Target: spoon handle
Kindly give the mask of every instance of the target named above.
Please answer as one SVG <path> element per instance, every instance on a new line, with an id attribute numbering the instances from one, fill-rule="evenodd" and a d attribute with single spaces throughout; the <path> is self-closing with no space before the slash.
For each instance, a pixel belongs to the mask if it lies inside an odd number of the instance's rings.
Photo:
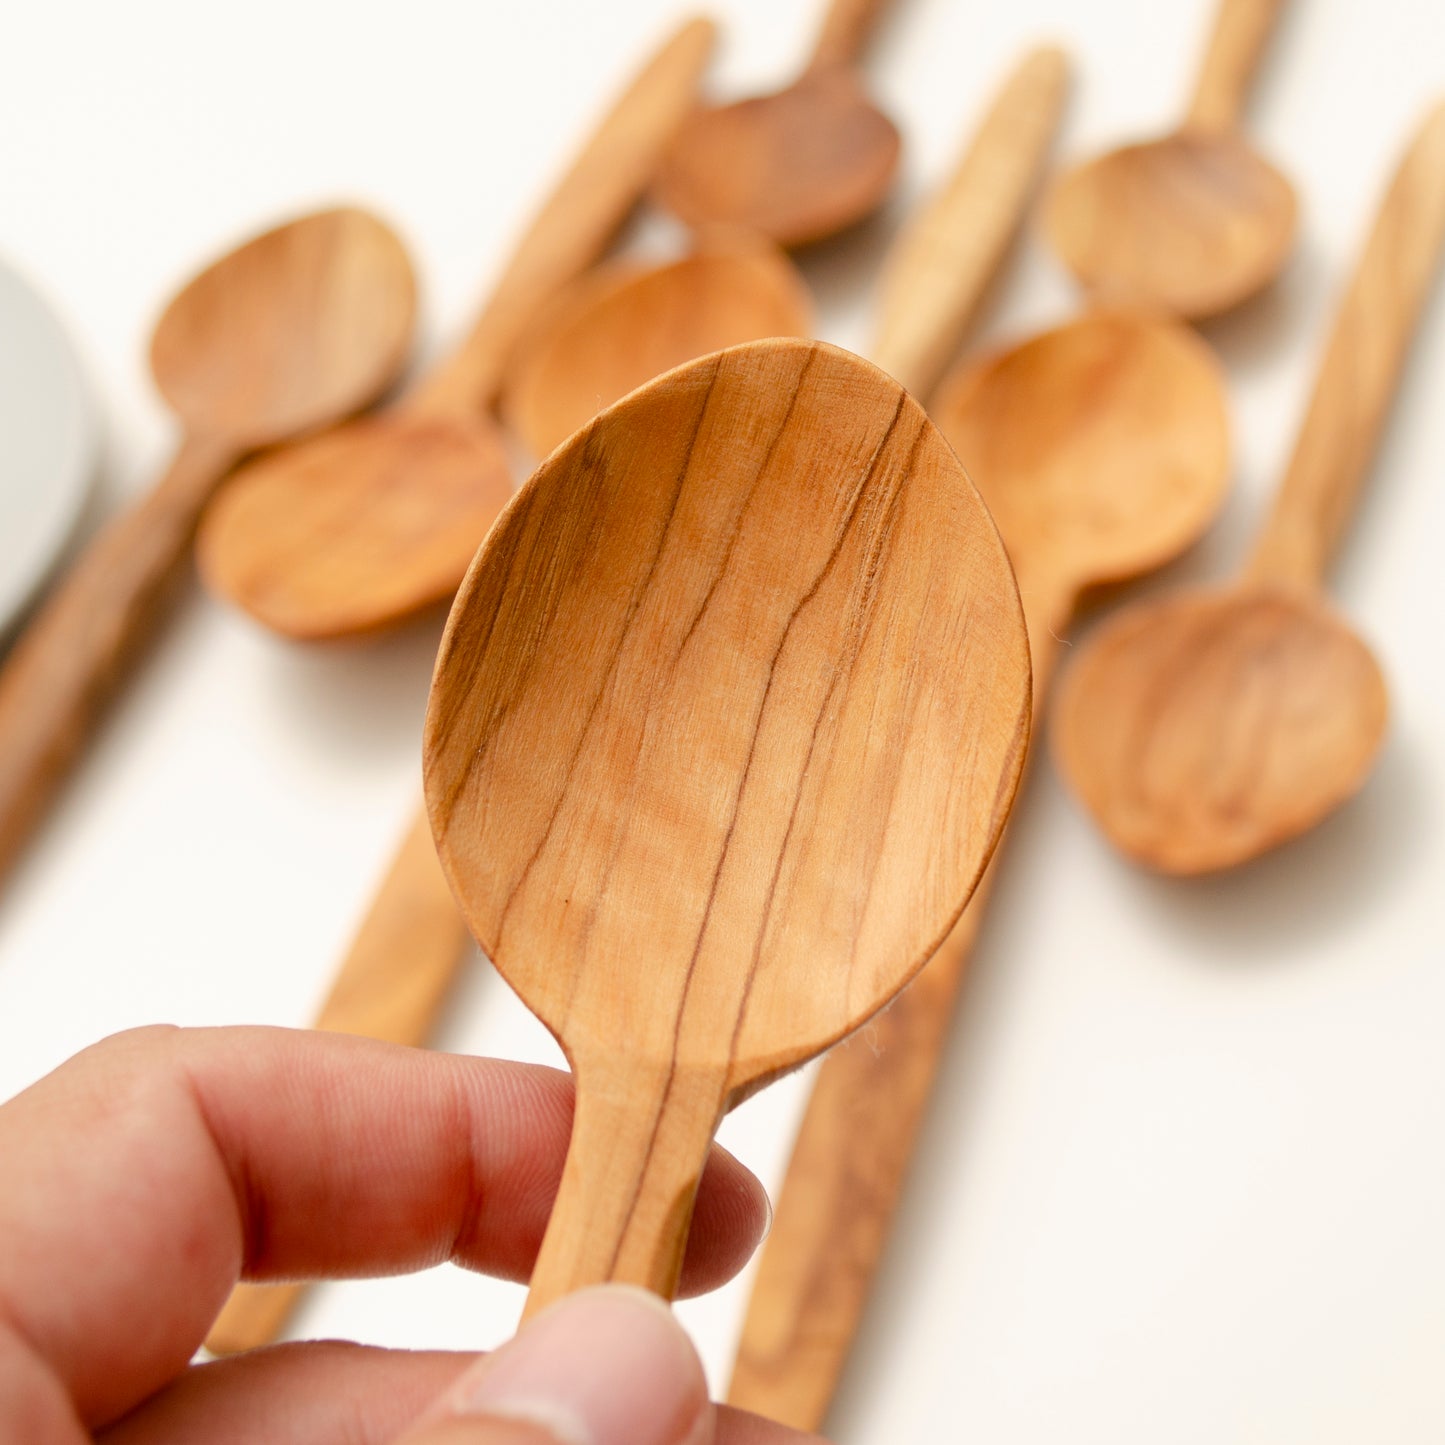
<path id="1" fill-rule="evenodd" d="M 423 810 L 407 833 L 349 949 L 313 1027 L 319 1030 L 356 1034 L 414 1047 L 426 1044 L 471 940 L 437 859 L 429 822 Z M 307 1288 L 301 1283 L 270 1285 L 239 1284 L 212 1327 L 206 1346 L 215 1354 L 239 1353 L 274 1341 Z"/>
<path id="2" fill-rule="evenodd" d="M 1042 47 L 1029 51 L 999 91 L 951 178 L 906 224 L 887 255 L 881 285 L 880 322 L 871 358 L 918 396 L 927 396 L 940 376 L 972 314 L 1016 234 L 1058 127 L 1068 87 L 1068 62 L 1061 49 Z"/>
<path id="3" fill-rule="evenodd" d="M 1445 234 L 1445 103 L 1431 110 L 1397 169 L 1337 315 L 1300 434 L 1271 515 L 1247 567 L 1247 576 L 1317 587 L 1346 525 L 1388 411 L 1408 348 L 1438 265 Z"/>
<path id="4" fill-rule="evenodd" d="M 726 1401 L 804 1432 L 822 1429 L 861 1321 L 950 1036 L 954 1007 L 983 919 L 998 864 L 997 851 L 956 926 L 918 976 L 858 1037 L 833 1050 L 822 1063 L 778 1194 L 773 1225 L 760 1256 Z M 1060 646 L 1057 630 L 1073 611 L 1072 591 L 1062 587 L 1033 589 L 1022 576 L 1019 586 L 1031 643 L 1036 720 Z"/>
<path id="5" fill-rule="evenodd" d="M 596 1283 L 633 1283 L 669 1299 L 675 1293 L 698 1183 L 725 1106 L 725 1083 L 719 1073 L 665 1061 L 654 1067 L 627 1054 L 619 1039 L 608 1055 L 599 1050 L 594 1060 L 573 1060 L 577 1106 L 562 1180 L 532 1277 L 523 1320 L 563 1295 Z"/>
<path id="6" fill-rule="evenodd" d="M 709 19 L 693 18 L 671 35 L 613 106 L 521 238 L 482 313 L 461 348 L 414 391 L 407 404 L 428 413 L 467 414 L 488 408 L 495 398 L 512 351 L 542 306 L 598 257 L 646 189 L 673 134 L 695 104 L 700 80 L 714 43 L 715 27 Z"/>
<path id="7" fill-rule="evenodd" d="M 892 0 L 830 0 L 808 67 L 808 71 L 817 71 L 841 65 L 852 65 L 857 62 L 870 35 Z"/>
<path id="8" fill-rule="evenodd" d="M 124 674 L 163 615 L 175 585 L 184 575 L 191 541 L 202 508 L 238 456 L 231 443 L 190 439 L 182 445 L 166 475 L 139 503 L 106 526 L 90 544 L 21 635 L 0 672 L 0 875 L 9 867 L 98 722 Z"/>
<path id="9" fill-rule="evenodd" d="M 1231 130 L 1239 127 L 1248 88 L 1286 0 L 1222 0 L 1186 117 L 1190 125 L 1209 130 Z"/>

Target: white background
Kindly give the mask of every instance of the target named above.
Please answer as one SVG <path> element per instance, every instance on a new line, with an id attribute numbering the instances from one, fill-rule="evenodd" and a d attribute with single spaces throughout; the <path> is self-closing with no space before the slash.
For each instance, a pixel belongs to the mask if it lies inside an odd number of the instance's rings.
<path id="1" fill-rule="evenodd" d="M 832 1428 L 842 1441 L 1420 1445 L 1445 1439 L 1445 656 L 1440 637 L 1445 590 L 1445 297 L 1437 294 L 1336 584 L 1337 599 L 1378 647 L 1393 689 L 1393 733 L 1365 795 L 1305 840 L 1235 876 L 1183 884 L 1144 877 L 1110 855 L 1043 762 L 1025 797 L 912 1185 Z M 148 327 L 171 290 L 203 259 L 269 220 L 331 199 L 359 198 L 394 218 L 413 245 L 425 286 L 427 354 L 459 331 L 515 230 L 622 77 L 677 15 L 672 0 L 370 4 L 274 0 L 227 8 L 171 0 L 11 7 L 0 25 L 0 249 L 42 283 L 74 329 L 102 398 L 110 435 L 98 517 L 140 491 L 176 439 L 143 369 Z M 0 1097 L 106 1032 L 145 1021 L 301 1023 L 307 1019 L 412 806 L 435 620 L 379 643 L 314 650 L 283 644 L 193 593 L 0 900 Z M 1262 73 L 1252 114 L 1256 136 L 1302 191 L 1303 247 L 1273 293 L 1207 333 L 1229 363 L 1238 433 L 1237 487 L 1218 531 L 1173 576 L 1217 574 L 1235 559 L 1286 457 L 1336 291 L 1408 128 L 1445 84 L 1445 11 L 1421 0 L 1295 0 Z M 1026 43 L 1056 37 L 1073 50 L 1079 81 L 1060 153 L 1073 156 L 1167 123 L 1181 105 L 1210 7 L 1206 0 L 901 0 L 869 69 L 910 144 L 898 204 L 876 224 L 805 259 L 827 339 L 866 348 L 870 276 L 905 205 L 945 171 L 990 90 Z M 520 1291 L 447 1270 L 319 1290 L 296 1329 L 397 1344 L 487 1346 L 509 1333 Z M 802 0 L 717 0 L 727 27 L 715 84 L 728 93 L 782 81 L 807 50 L 815 6 Z M 554 1060 L 553 1045 L 479 962 L 459 994 L 438 1042 L 449 1048 Z M 1030 242 L 973 339 L 1016 333 L 1065 316 L 1073 290 L 1039 245 Z M 779 1179 L 805 1080 L 795 1078 L 744 1107 L 723 1136 L 771 1184 Z M 683 1312 L 721 1381 L 745 1295 L 737 1286 Z"/>

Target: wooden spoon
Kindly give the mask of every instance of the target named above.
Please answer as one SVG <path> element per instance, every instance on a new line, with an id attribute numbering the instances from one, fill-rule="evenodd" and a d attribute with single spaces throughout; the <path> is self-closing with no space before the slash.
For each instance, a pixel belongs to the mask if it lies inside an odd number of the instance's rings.
<path id="1" fill-rule="evenodd" d="M 1189 319 L 1227 310 L 1258 291 L 1279 273 L 1293 245 L 1297 205 L 1292 188 L 1278 171 L 1250 148 L 1238 129 L 1247 87 L 1284 0 L 1223 0 L 1183 128 L 1160 139 L 1119 149 L 1063 175 L 1056 183 L 1047 213 L 1047 229 L 1055 249 L 1078 278 L 1100 297 L 1148 303 Z"/>
<path id="2" fill-rule="evenodd" d="M 582 279 L 546 325 L 541 325 L 518 352 L 502 402 L 502 414 L 537 456 L 544 456 L 599 411 L 658 374 L 706 354 L 748 341 L 777 336 L 808 336 L 812 329 L 812 302 L 804 280 L 783 252 L 757 233 L 728 230 L 703 233 L 690 255 L 669 264 L 643 269 L 623 262 L 617 271 Z"/>
<path id="3" fill-rule="evenodd" d="M 1116 846 L 1140 862 L 1176 875 L 1201 873 L 1237 865 L 1311 827 L 1362 786 L 1382 738 L 1387 713 L 1385 685 L 1371 651 L 1320 596 L 1322 573 L 1343 531 L 1383 423 L 1445 236 L 1445 106 L 1439 106 L 1418 131 L 1391 185 L 1334 326 L 1299 439 L 1271 515 L 1241 579 L 1227 587 L 1193 590 L 1130 609 L 1100 628 L 1066 677 L 1052 734 L 1056 760 L 1074 790 Z"/>
<path id="4" fill-rule="evenodd" d="M 1204 344 L 1181 326 L 1103 314 L 953 372 L 930 410 L 990 505 L 1018 575 L 1033 657 L 1036 706 L 1041 703 L 1063 631 L 1086 587 L 1148 571 L 1193 543 L 1217 512 L 1228 478 L 1227 426 L 1220 372 Z M 873 1025 L 868 1045 L 835 1050 L 822 1066 L 791 1157 L 755 1281 L 728 1396 L 729 1402 L 806 1431 L 821 1428 L 848 1358 L 882 1253 L 947 1039 L 956 996 L 983 916 L 991 868 L 956 928 L 914 982 Z M 1023 192 L 1000 185 L 1014 147 L 1037 160 L 1057 118 L 1063 78 L 1061 58 L 1046 50 L 1028 58 L 1005 89 L 950 190 L 961 227 L 950 245 L 939 224 L 949 192 L 900 237 L 887 269 L 878 342 L 934 377 L 950 303 L 970 310 L 993 268 L 971 260 L 970 243 L 981 235 L 1007 233 L 1022 206 Z"/>
<path id="5" fill-rule="evenodd" d="M 774 339 L 737 348 L 669 372 L 600 416 L 543 464 L 492 530 L 459 592 L 439 653 L 425 731 L 425 789 L 440 857 L 474 934 L 505 977 L 560 1041 L 578 1077 L 573 1137 L 559 1195 L 532 1280 L 528 1312 L 586 1283 L 618 1279 L 672 1295 L 702 1165 L 721 1115 L 738 1100 L 832 1044 L 877 1011 L 921 965 L 955 921 L 989 856 L 1013 797 L 1028 726 L 1030 681 L 1022 619 L 1002 544 L 954 454 L 898 383 L 856 357 L 820 343 Z"/>
<path id="6" fill-rule="evenodd" d="M 672 36 L 628 87 L 524 235 L 463 347 L 388 411 L 301 447 L 258 461 L 236 477 L 210 509 L 200 532 L 198 558 L 207 585 L 276 631 L 302 640 L 374 631 L 449 598 L 485 532 L 512 492 L 511 476 L 500 435 L 487 414 L 516 343 L 554 293 L 596 259 L 650 182 L 660 153 L 690 108 L 715 35 L 711 22 L 692 19 Z"/>
<path id="7" fill-rule="evenodd" d="M 717 223 L 749 227 L 789 247 L 823 239 L 861 220 L 878 208 L 893 186 L 901 143 L 896 126 L 870 102 L 855 68 L 860 50 L 888 0 L 831 0 L 811 61 L 799 81 L 781 92 L 697 112 L 680 131 L 663 164 L 653 191 L 658 201 L 693 227 Z"/>
<path id="8" fill-rule="evenodd" d="M 157 386 L 184 426 L 185 437 L 168 471 L 150 492 L 98 535 L 21 636 L 0 672 L 0 872 L 11 863 L 118 688 L 121 677 L 161 619 L 174 586 L 182 576 L 197 517 L 220 480 L 244 453 L 320 427 L 367 405 L 393 381 L 405 359 L 414 320 L 415 286 L 407 256 L 395 233 L 369 214 L 351 208 L 314 213 L 256 237 L 200 274 L 171 301 L 152 336 L 151 363 Z"/>

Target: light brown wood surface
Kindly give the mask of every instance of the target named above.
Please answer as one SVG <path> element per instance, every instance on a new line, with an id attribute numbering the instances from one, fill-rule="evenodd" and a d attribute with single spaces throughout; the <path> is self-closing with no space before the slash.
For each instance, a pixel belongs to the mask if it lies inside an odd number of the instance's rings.
<path id="1" fill-rule="evenodd" d="M 1192 590 L 1125 611 L 1098 630 L 1065 678 L 1051 740 L 1064 777 L 1117 847 L 1146 866 L 1185 875 L 1239 864 L 1313 826 L 1364 784 L 1382 738 L 1388 709 L 1383 678 L 1371 651 L 1319 595 L 1323 571 L 1342 533 L 1373 452 L 1445 238 L 1445 105 L 1435 109 L 1415 136 L 1392 183 L 1334 325 L 1300 435 L 1272 514 L 1242 580 L 1228 587 Z"/>
<path id="2" fill-rule="evenodd" d="M 1030 680 L 1022 615 L 998 534 L 949 447 L 898 384 L 860 359 L 820 343 L 774 339 L 734 349 L 666 374 L 598 418 L 543 464 L 490 534 L 459 593 L 440 650 L 425 730 L 425 787 L 439 854 L 474 934 L 505 977 L 562 1044 L 578 1078 L 573 1145 L 533 1279 L 529 1310 L 584 1284 L 615 1278 L 671 1295 L 706 1149 L 724 1110 L 859 1026 L 916 971 L 956 920 L 991 852 L 1013 798 L 1029 724 Z"/>
<path id="3" fill-rule="evenodd" d="M 362 1035 L 410 1046 L 425 1045 L 470 943 L 468 934 L 437 861 L 429 822 L 424 812 L 415 821 L 394 858 L 313 1026 L 317 1029 Z M 207 1337 L 207 1347 L 215 1354 L 238 1353 L 272 1342 L 285 1326 L 306 1288 L 301 1282 L 277 1284 L 242 1284 L 235 1289 Z"/>
<path id="4" fill-rule="evenodd" d="M 1028 52 L 1003 83 L 949 179 L 910 217 L 888 251 L 880 279 L 877 327 L 870 357 L 917 396 L 927 397 L 954 353 L 974 311 L 1017 234 L 1056 134 L 1068 90 L 1069 66 L 1063 51 L 1046 45 Z"/>
<path id="5" fill-rule="evenodd" d="M 1033 658 L 1036 708 L 1041 706 L 1059 644 L 1082 590 L 1156 567 L 1194 542 L 1218 512 L 1229 478 L 1228 428 L 1221 371 L 1204 344 L 1181 326 L 1148 317 L 1099 314 L 957 370 L 946 381 L 930 411 L 990 505 L 1017 572 Z M 728 1396 L 729 1402 L 801 1429 L 821 1429 L 843 1371 L 878 1268 L 949 1033 L 954 1005 L 982 920 L 994 862 L 953 933 L 916 979 L 871 1026 L 866 1041 L 845 1045 L 824 1061 L 793 1150 L 753 1287 Z M 885 307 L 903 304 L 919 312 L 911 327 L 895 317 L 895 332 L 926 339 L 929 315 L 943 317 L 925 291 L 885 291 Z M 1005 230 L 982 194 L 971 210 L 985 228 Z M 992 205 L 1016 204 L 1014 187 L 995 189 Z M 1014 75 L 1048 74 L 1029 59 Z M 994 132 L 986 121 L 979 143 Z"/>
<path id="6" fill-rule="evenodd" d="M 808 336 L 813 328 L 813 305 L 804 279 L 780 248 L 755 233 L 730 230 L 709 230 L 698 237 L 692 253 L 676 261 L 647 269 L 625 262 L 582 280 L 518 351 L 501 405 L 504 417 L 537 457 L 543 457 L 595 414 L 660 373 L 698 357 L 747 341 L 776 336 Z"/>
<path id="7" fill-rule="evenodd" d="M 862 44 L 889 0 L 831 0 L 811 63 L 797 82 L 782 91 L 696 112 L 680 130 L 663 163 L 653 191 L 657 201 L 693 227 L 724 223 L 756 230 L 789 247 L 820 240 L 862 220 L 882 205 L 895 179 L 901 143 L 896 126 L 870 101 L 855 67 Z"/>
<path id="8" fill-rule="evenodd" d="M 162 620 L 186 571 L 198 516 L 223 476 L 245 452 L 330 423 L 368 404 L 390 385 L 404 362 L 413 329 L 415 294 L 409 259 L 396 235 L 363 210 L 337 209 L 306 216 L 254 238 L 198 275 L 172 300 L 156 326 L 150 355 L 157 387 L 180 419 L 186 435 L 169 469 L 154 487 L 98 533 L 21 634 L 0 670 L 0 873 L 11 864 L 88 740 L 130 667 Z"/>
<path id="9" fill-rule="evenodd" d="M 1297 207 L 1294 192 L 1283 176 L 1248 145 L 1240 130 L 1241 110 L 1249 81 L 1285 0 L 1223 0 L 1185 123 L 1179 131 L 1155 141 L 1126 146 L 1065 173 L 1055 184 L 1047 212 L 1047 232 L 1058 255 L 1088 289 L 1104 300 L 1148 303 L 1188 319 L 1226 311 L 1260 290 L 1279 273 L 1293 248 Z"/>
<path id="10" fill-rule="evenodd" d="M 488 415 L 517 342 L 555 293 L 597 258 L 647 187 L 662 151 L 691 107 L 715 36 L 712 23 L 695 18 L 675 32 L 633 80 L 529 226 L 464 344 L 395 405 L 363 423 L 252 464 L 237 474 L 206 513 L 197 552 L 206 585 L 274 630 L 301 639 L 331 638 L 383 628 L 448 599 L 513 486 L 498 428 Z"/>

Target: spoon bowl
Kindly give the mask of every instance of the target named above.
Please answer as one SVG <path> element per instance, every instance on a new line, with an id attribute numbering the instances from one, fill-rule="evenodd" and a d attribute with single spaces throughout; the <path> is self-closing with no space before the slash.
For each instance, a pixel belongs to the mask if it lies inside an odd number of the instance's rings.
<path id="1" fill-rule="evenodd" d="M 1188 875 L 1234 866 L 1311 828 L 1362 787 L 1383 739 L 1388 711 L 1386 685 L 1372 652 L 1336 613 L 1316 596 L 1275 586 L 1192 590 L 1125 610 L 1103 625 L 1061 686 L 1053 741 L 1060 763 L 1121 851 L 1165 873 Z"/>
<path id="2" fill-rule="evenodd" d="M 954 372 L 942 385 L 931 414 L 969 467 L 1027 584 L 1047 578 L 1062 590 L 1124 580 L 1171 559 L 1200 536 L 1219 511 L 1230 479 L 1230 438 L 1222 372 L 1212 352 L 1192 331 L 1164 319 L 1127 311 L 1098 311 Z"/>
<path id="3" fill-rule="evenodd" d="M 671 264 L 640 271 L 628 265 L 617 273 L 584 279 L 517 356 L 502 403 L 503 415 L 537 456 L 543 456 L 597 413 L 651 378 L 697 357 L 749 341 L 776 336 L 806 336 L 812 329 L 812 304 L 806 285 L 788 258 L 768 241 L 747 232 L 705 235 L 692 254 Z"/>
<path id="4" fill-rule="evenodd" d="M 393 231 L 363 210 L 341 208 L 310 215 L 257 236 L 197 275 L 169 303 L 153 331 L 149 360 L 157 389 L 193 435 L 226 437 L 240 450 L 250 450 L 305 433 L 348 414 L 384 390 L 401 369 L 409 346 L 415 309 L 415 283 L 407 254 Z"/>
<path id="5" fill-rule="evenodd" d="M 1294 244 L 1297 204 L 1293 189 L 1280 172 L 1233 132 L 1187 129 L 1154 141 L 1122 147 L 1068 172 L 1055 184 L 1046 211 L 1046 228 L 1056 251 L 1085 287 L 1103 299 L 1153 303 L 1182 318 L 1204 318 L 1226 310 L 1263 288 L 1282 268 Z"/>
<path id="6" fill-rule="evenodd" d="M 503 439 L 489 417 L 435 416 L 399 408 L 351 423 L 306 445 L 262 458 L 243 469 L 208 509 L 197 539 L 196 561 L 205 584 L 281 635 L 310 642 L 360 634 L 402 621 L 449 598 L 482 537 L 512 493 L 512 477 Z M 400 551 L 407 556 L 405 568 L 386 565 Z"/>
<path id="7" fill-rule="evenodd" d="M 1217 13 L 1184 123 L 1173 133 L 1147 143 L 1126 146 L 1064 174 L 1055 184 L 1046 211 L 1045 226 L 1056 252 L 1084 285 L 1105 301 L 1145 304 L 1190 320 L 1228 310 L 1263 288 L 1281 270 L 1293 245 L 1297 207 L 1294 192 L 1282 175 L 1247 144 L 1240 127 L 1246 92 L 1285 0 L 1217 0 Z"/>
<path id="8" fill-rule="evenodd" d="M 697 1179 L 724 1110 L 859 1026 L 911 978 L 952 926 L 990 857 L 1016 789 L 1030 717 L 1030 677 L 1019 601 L 1000 539 L 950 448 L 901 386 L 865 361 L 820 343 L 773 339 L 733 349 L 667 373 L 597 418 L 547 460 L 490 532 L 458 594 L 439 653 L 425 731 L 425 788 L 439 855 L 473 933 L 517 992 L 560 1041 L 578 1077 L 577 1116 L 562 1189 L 534 1276 L 530 1310 L 569 1288 L 613 1278 L 672 1293 Z"/>
<path id="9" fill-rule="evenodd" d="M 660 203 L 690 225 L 726 224 L 749 228 L 787 246 L 803 245 L 837 233 L 874 212 L 887 196 L 896 174 L 901 142 L 896 126 L 872 103 L 856 73 L 845 65 L 810 71 L 786 90 L 695 113 L 680 131 L 653 188 Z"/>

